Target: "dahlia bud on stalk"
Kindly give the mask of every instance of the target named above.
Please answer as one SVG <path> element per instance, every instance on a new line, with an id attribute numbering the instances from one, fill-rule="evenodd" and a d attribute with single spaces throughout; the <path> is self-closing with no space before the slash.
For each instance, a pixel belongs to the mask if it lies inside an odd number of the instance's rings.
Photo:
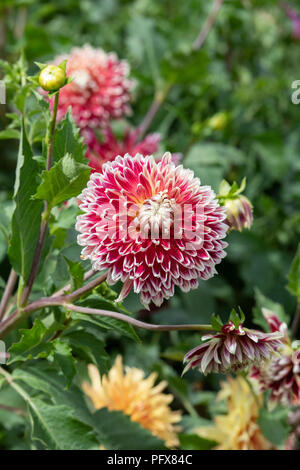
<path id="1" fill-rule="evenodd" d="M 244 315 L 239 316 L 235 310 L 232 310 L 227 324 L 223 325 L 220 318 L 212 317 L 212 327 L 218 331 L 218 334 L 210 334 L 202 337 L 203 343 L 190 351 L 186 354 L 184 360 L 187 364 L 183 372 L 184 373 L 192 368 L 197 368 L 205 375 L 212 372 L 225 374 L 231 370 L 235 372 L 239 370 L 244 369 L 251 365 L 256 364 L 271 357 L 274 352 L 281 346 L 282 333 L 278 331 L 273 333 L 264 333 L 260 331 L 243 327 Z"/>
<path id="2" fill-rule="evenodd" d="M 39 84 L 45 91 L 54 92 L 58 90 L 64 86 L 67 82 L 66 71 L 66 62 L 64 62 L 58 66 L 54 65 L 48 65 L 44 66 L 40 64 L 38 64 L 42 69 L 39 76 Z"/>
<path id="3" fill-rule="evenodd" d="M 253 222 L 252 204 L 247 197 L 241 195 L 245 188 L 246 182 L 245 177 L 242 182 L 240 187 L 235 183 L 231 186 L 227 181 L 223 180 L 220 186 L 219 195 L 219 201 L 221 205 L 225 207 L 227 217 L 226 221 L 229 227 L 229 231 L 234 230 L 241 231 L 245 228 L 250 228 Z"/>
<path id="4" fill-rule="evenodd" d="M 210 118 L 208 119 L 207 123 L 208 127 L 214 131 L 218 131 L 222 130 L 227 126 L 228 122 L 228 114 L 224 112 L 220 112 L 218 113 L 217 113 Z"/>

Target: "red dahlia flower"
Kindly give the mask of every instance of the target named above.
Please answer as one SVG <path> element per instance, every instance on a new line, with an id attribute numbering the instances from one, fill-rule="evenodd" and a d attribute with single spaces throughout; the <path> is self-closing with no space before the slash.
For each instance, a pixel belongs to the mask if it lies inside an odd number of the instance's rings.
<path id="1" fill-rule="evenodd" d="M 132 130 L 128 129 L 125 133 L 124 139 L 122 141 L 118 140 L 109 127 L 104 132 L 104 141 L 100 142 L 95 135 L 93 131 L 89 130 L 85 131 L 84 134 L 85 140 L 87 144 L 87 151 L 86 155 L 89 160 L 89 165 L 94 171 L 101 172 L 102 170 L 102 166 L 105 162 L 112 161 L 118 156 L 123 156 L 127 153 L 134 157 L 138 153 L 139 153 L 145 156 L 155 154 L 158 150 L 160 139 L 160 134 L 154 133 L 147 136 L 141 141 L 137 142 L 139 131 L 138 129 Z"/>
<path id="2" fill-rule="evenodd" d="M 100 49 L 95 49 L 88 45 L 81 48 L 73 48 L 70 54 L 56 58 L 55 62 L 59 63 L 66 59 L 68 60 L 66 69 L 68 77 L 72 77 L 72 82 L 65 86 L 60 92 L 60 96 L 58 114 L 58 118 L 62 118 L 66 113 L 69 106 L 71 106 L 73 116 L 77 125 L 82 128 L 91 127 L 91 128 L 98 127 L 105 125 L 113 118 L 119 118 L 130 113 L 129 103 L 130 99 L 130 93 L 133 86 L 133 81 L 128 79 L 129 73 L 129 64 L 125 61 L 120 61 L 115 53 L 107 53 Z"/>
<path id="3" fill-rule="evenodd" d="M 273 352 L 281 345 L 280 339 L 283 335 L 279 332 L 271 333 L 264 333 L 260 331 L 245 328 L 240 324 L 238 330 L 231 320 L 229 323 L 223 326 L 221 332 L 214 335 L 210 334 L 202 337 L 205 342 L 191 350 L 185 355 L 184 362 L 188 363 L 184 370 L 184 372 L 192 368 L 198 368 L 204 374 L 215 372 L 225 374 L 231 370 L 235 371 L 245 368 L 254 363 L 258 363 L 270 357 Z"/>
<path id="4" fill-rule="evenodd" d="M 119 300 L 124 298 L 132 288 L 140 295 L 141 302 L 147 307 L 152 300 L 159 307 L 164 300 L 174 295 L 174 289 L 177 285 L 185 292 L 197 287 L 199 278 L 208 279 L 216 273 L 215 265 L 219 263 L 225 255 L 224 248 L 228 245 L 222 240 L 225 236 L 227 227 L 223 222 L 226 212 L 219 205 L 214 193 L 209 186 L 201 186 L 199 179 L 194 177 L 193 172 L 180 166 L 175 166 L 168 152 L 158 163 L 152 156 L 143 156 L 138 153 L 135 157 L 125 155 L 103 165 L 101 174 L 93 172 L 87 186 L 80 196 L 80 207 L 84 213 L 78 216 L 76 228 L 80 233 L 78 243 L 83 246 L 82 256 L 91 260 L 94 270 L 109 269 L 108 281 L 111 285 L 121 280 L 124 284 Z"/>

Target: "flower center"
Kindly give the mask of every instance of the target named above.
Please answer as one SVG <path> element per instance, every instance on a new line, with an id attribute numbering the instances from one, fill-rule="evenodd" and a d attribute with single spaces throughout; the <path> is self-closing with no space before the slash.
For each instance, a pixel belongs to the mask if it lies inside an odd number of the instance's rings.
<path id="1" fill-rule="evenodd" d="M 166 189 L 146 200 L 140 208 L 136 218 L 137 226 L 137 230 L 139 230 L 143 238 L 170 238 L 170 230 L 174 223 L 175 205 L 176 205 L 175 200 L 169 198 Z"/>

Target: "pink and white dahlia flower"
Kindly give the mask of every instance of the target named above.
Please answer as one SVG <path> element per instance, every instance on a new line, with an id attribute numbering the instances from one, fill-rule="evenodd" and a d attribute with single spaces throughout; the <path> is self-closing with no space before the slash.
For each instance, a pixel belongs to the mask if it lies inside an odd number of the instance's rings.
<path id="1" fill-rule="evenodd" d="M 207 186 L 202 186 L 192 171 L 176 165 L 171 161 L 171 155 L 168 153 L 157 163 L 152 156 L 119 156 L 112 162 L 105 163 L 102 168 L 102 173 L 93 173 L 87 186 L 79 197 L 82 214 L 77 217 L 76 229 L 80 232 L 78 243 L 83 246 L 82 257 L 90 259 L 95 270 L 108 269 L 108 283 L 113 284 L 120 280 L 124 283 L 119 299 L 122 300 L 132 288 L 139 294 L 142 303 L 147 309 L 151 301 L 158 306 L 165 300 L 174 295 L 174 287 L 179 286 L 185 293 L 199 285 L 197 279 L 208 279 L 216 273 L 215 265 L 220 263 L 225 254 L 224 249 L 227 245 L 223 240 L 227 229 L 224 208 L 220 207 L 213 191 Z"/>
<path id="2" fill-rule="evenodd" d="M 300 402 L 300 347 L 296 350 L 290 350 L 278 357 L 274 357 L 271 361 L 264 364 L 260 367 L 253 367 L 251 374 L 251 377 L 257 380 L 262 391 L 270 389 L 271 391 L 270 399 L 274 402 L 279 402 L 285 405 L 298 405 Z"/>
<path id="3" fill-rule="evenodd" d="M 271 331 L 279 331 L 283 336 L 281 347 L 278 350 L 279 355 L 274 355 L 270 360 L 260 366 L 254 366 L 251 371 L 251 377 L 257 380 L 262 391 L 270 389 L 271 391 L 270 399 L 274 402 L 280 402 L 286 405 L 295 405 L 300 403 L 300 341 L 291 342 L 288 333 L 287 325 L 279 320 L 276 314 L 267 309 L 262 309 L 264 315 L 270 327 Z"/>
<path id="4" fill-rule="evenodd" d="M 129 64 L 125 61 L 120 61 L 115 53 L 107 53 L 101 49 L 92 48 L 89 44 L 81 48 L 73 48 L 69 55 L 60 56 L 55 59 L 55 63 L 60 63 L 66 59 L 68 60 L 66 70 L 67 76 L 72 78 L 72 82 L 61 89 L 60 96 L 58 114 L 59 119 L 65 115 L 70 105 L 74 119 L 77 125 L 81 128 L 92 127 L 100 127 L 107 124 L 112 118 L 119 118 L 130 113 L 130 108 L 129 103 L 130 99 L 130 95 L 134 82 L 128 78 L 129 74 Z"/>
<path id="5" fill-rule="evenodd" d="M 184 370 L 184 374 L 188 369 L 198 368 L 203 374 L 212 373 L 220 373 L 225 374 L 231 370 L 235 371 L 246 368 L 250 365 L 259 363 L 264 360 L 270 358 L 273 352 L 277 350 L 281 343 L 280 339 L 283 335 L 279 332 L 271 333 L 266 333 L 256 330 L 244 328 L 241 323 L 237 329 L 232 321 L 222 327 L 222 332 L 215 334 L 209 334 L 202 337 L 205 342 L 188 352 L 185 356 L 184 361 L 187 365 Z"/>
<path id="6" fill-rule="evenodd" d="M 126 131 L 123 140 L 118 140 L 109 127 L 103 131 L 104 136 L 104 140 L 100 142 L 93 131 L 87 129 L 84 133 L 84 137 L 87 144 L 87 151 L 86 155 L 89 160 L 89 165 L 93 171 L 102 172 L 102 166 L 105 162 L 112 161 L 118 156 L 123 156 L 127 153 L 134 157 L 138 153 L 139 153 L 145 156 L 155 154 L 158 150 L 160 139 L 160 134 L 156 133 L 150 134 L 138 143 L 139 129 L 132 130 L 128 129 Z"/>

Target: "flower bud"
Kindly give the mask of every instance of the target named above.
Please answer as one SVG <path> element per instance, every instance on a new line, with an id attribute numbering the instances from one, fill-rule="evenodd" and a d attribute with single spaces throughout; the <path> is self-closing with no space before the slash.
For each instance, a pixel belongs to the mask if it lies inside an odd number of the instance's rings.
<path id="1" fill-rule="evenodd" d="M 221 205 L 225 207 L 227 217 L 226 222 L 229 226 L 229 230 L 234 230 L 241 231 L 245 228 L 250 228 L 253 222 L 252 205 L 248 198 L 247 198 L 241 194 L 244 190 L 246 186 L 246 179 L 244 178 L 240 186 L 240 188 L 235 182 L 231 185 L 225 180 L 222 181 L 220 186 L 218 199 Z"/>
<path id="2" fill-rule="evenodd" d="M 66 84 L 66 74 L 64 69 L 58 66 L 53 65 L 49 65 L 42 69 L 39 78 L 39 83 L 42 88 L 46 91 L 54 92 L 62 87 Z"/>
<path id="3" fill-rule="evenodd" d="M 226 209 L 227 218 L 226 221 L 229 226 L 229 230 L 234 230 L 241 231 L 245 228 L 250 228 L 253 222 L 252 205 L 250 201 L 245 196 L 241 195 L 233 199 L 227 199 L 224 205 Z"/>
<path id="4" fill-rule="evenodd" d="M 202 337 L 202 343 L 187 353 L 184 358 L 184 363 L 187 363 L 183 373 L 187 372 L 190 369 L 196 368 L 205 375 L 209 373 L 220 373 L 225 374 L 232 370 L 236 372 L 239 370 L 245 369 L 252 365 L 257 364 L 270 358 L 275 351 L 281 346 L 282 333 L 278 332 L 268 333 L 243 327 L 242 322 L 237 326 L 230 320 L 220 331 L 215 334 L 209 334 Z"/>
<path id="5" fill-rule="evenodd" d="M 208 126 L 214 131 L 216 131 L 223 130 L 226 126 L 228 122 L 228 116 L 225 112 L 221 112 L 212 116 L 207 122 Z"/>

